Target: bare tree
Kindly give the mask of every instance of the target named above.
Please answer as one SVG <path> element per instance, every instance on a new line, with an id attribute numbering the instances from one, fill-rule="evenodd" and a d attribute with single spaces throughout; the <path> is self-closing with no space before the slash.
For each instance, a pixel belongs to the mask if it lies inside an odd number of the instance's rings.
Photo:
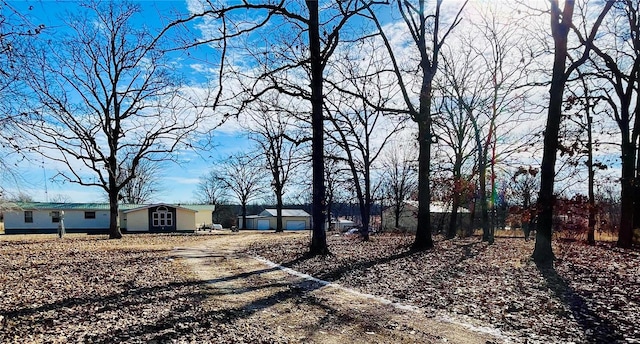
<path id="1" fill-rule="evenodd" d="M 478 62 L 473 60 L 478 57 L 464 48 L 462 57 L 458 58 L 460 51 L 454 52 L 448 46 L 444 46 L 445 50 L 442 56 L 441 63 L 442 77 L 435 80 L 438 97 L 434 101 L 437 105 L 438 110 L 433 122 L 434 126 L 434 133 L 437 137 L 436 144 L 441 147 L 447 161 L 453 180 L 451 191 L 452 206 L 446 237 L 451 238 L 455 237 L 457 230 L 458 209 L 461 205 L 462 197 L 462 190 L 465 183 L 463 179 L 463 168 L 471 158 L 475 150 L 468 149 L 478 140 L 479 130 L 474 130 L 474 113 L 479 107 L 484 105 L 481 92 L 486 86 L 472 71 L 477 68 Z"/>
<path id="2" fill-rule="evenodd" d="M 175 67 L 166 51 L 163 40 L 168 28 L 154 36 L 147 29 L 133 26 L 140 9 L 138 5 L 122 2 L 91 2 L 83 5 L 87 12 L 78 15 L 68 14 L 66 21 L 68 31 L 63 35 L 49 39 L 49 43 L 34 48 L 27 65 L 29 73 L 26 84 L 32 91 L 31 109 L 23 131 L 35 144 L 28 147 L 52 160 L 65 164 L 68 169 L 59 171 L 56 177 L 64 181 L 103 189 L 108 195 L 110 207 L 110 238 L 122 237 L 118 223 L 118 198 L 122 190 L 136 175 L 140 163 L 145 160 L 170 160 L 174 152 L 187 142 L 207 117 L 207 112 L 198 109 L 197 104 L 217 105 L 186 91 L 175 73 Z M 119 178 L 127 163 L 130 169 L 125 178 Z"/>
<path id="3" fill-rule="evenodd" d="M 336 2 L 320 9 L 318 0 L 292 1 L 264 1 L 235 3 L 228 5 L 218 5 L 208 1 L 208 7 L 193 17 L 228 18 L 231 22 L 243 24 L 234 26 L 235 31 L 226 33 L 227 37 L 240 38 L 247 35 L 262 36 L 270 42 L 276 37 L 285 38 L 279 45 L 271 44 L 256 49 L 256 41 L 251 39 L 247 50 L 251 58 L 263 68 L 259 74 L 252 76 L 255 81 L 242 98 L 245 105 L 253 101 L 269 90 L 274 90 L 303 100 L 308 110 L 306 121 L 311 122 L 312 164 L 312 205 L 313 233 L 310 245 L 310 254 L 325 254 L 329 252 L 326 241 L 325 221 L 326 217 L 324 173 L 324 134 L 323 97 L 324 72 L 328 61 L 332 56 L 341 39 L 341 34 L 349 21 L 378 1 L 350 0 Z M 246 21 L 253 14 L 259 14 L 254 22 Z M 266 25 L 273 22 L 277 24 L 278 30 L 273 30 L 274 26 Z"/>
<path id="4" fill-rule="evenodd" d="M 207 173 L 199 177 L 199 181 L 195 192 L 194 193 L 198 201 L 207 204 L 216 205 L 216 206 L 227 202 L 228 196 L 229 196 L 225 181 L 222 178 L 221 173 L 218 168 L 213 168 Z"/>
<path id="5" fill-rule="evenodd" d="M 45 27 L 42 24 L 36 25 L 31 22 L 24 13 L 21 13 L 17 10 L 8 2 L 2 2 L 0 5 L 0 95 L 3 95 L 2 104 L 3 102 L 2 112 L 8 109 L 9 98 L 4 98 L 8 91 L 13 91 L 12 88 L 21 75 L 18 61 L 25 53 L 25 49 L 26 41 L 39 35 Z"/>
<path id="6" fill-rule="evenodd" d="M 565 85 L 569 76 L 581 65 L 585 62 L 589 55 L 599 27 L 614 2 L 606 2 L 584 41 L 582 54 L 567 66 L 568 52 L 568 36 L 573 24 L 573 16 L 575 4 L 574 0 L 566 0 L 562 10 L 557 0 L 550 0 L 551 31 L 554 42 L 554 59 L 551 79 L 549 104 L 545 129 L 543 157 L 541 167 L 541 183 L 538 201 L 539 212 L 535 248 L 533 254 L 534 261 L 540 266 L 552 266 L 554 257 L 551 244 L 553 220 L 554 188 L 556 156 L 558 149 L 558 142 Z"/>
<path id="7" fill-rule="evenodd" d="M 455 235 L 455 222 L 462 189 L 465 182 L 460 177 L 464 175 L 477 177 L 483 241 L 493 242 L 493 228 L 490 224 L 489 210 L 496 210 L 493 198 L 488 197 L 496 191 L 495 174 L 496 165 L 505 164 L 509 156 L 522 150 L 530 140 L 524 138 L 530 135 L 529 131 L 520 129 L 531 117 L 528 108 L 530 86 L 525 84 L 531 73 L 527 62 L 531 58 L 525 48 L 526 37 L 514 29 L 514 21 L 500 21 L 498 5 L 487 5 L 470 25 L 457 31 L 443 47 L 440 66 L 442 71 L 437 81 L 437 93 L 442 99 L 437 102 L 440 114 L 436 121 L 439 141 L 449 147 L 454 180 L 452 213 L 448 235 Z M 475 157 L 475 171 L 469 170 L 470 149 L 472 145 Z"/>
<path id="8" fill-rule="evenodd" d="M 563 135 L 560 142 L 561 158 L 565 156 L 577 170 L 583 163 L 587 170 L 588 219 L 587 243 L 595 246 L 595 234 L 597 210 L 595 195 L 596 171 L 601 170 L 606 170 L 609 166 L 596 156 L 596 151 L 604 145 L 600 134 L 604 134 L 606 127 L 603 123 L 607 117 L 611 117 L 607 113 L 609 102 L 603 100 L 607 98 L 601 91 L 602 78 L 592 76 L 600 74 L 589 68 L 580 68 L 576 70 L 578 77 L 575 81 L 569 84 L 567 90 L 570 94 L 566 99 L 564 124 L 567 134 Z"/>
<path id="9" fill-rule="evenodd" d="M 256 158 L 239 155 L 234 155 L 225 160 L 220 166 L 220 173 L 219 177 L 230 190 L 237 198 L 240 203 L 242 210 L 242 229 L 247 229 L 247 222 L 246 220 L 248 203 L 265 195 L 266 189 L 265 181 L 266 177 L 260 164 L 256 162 Z"/>
<path id="10" fill-rule="evenodd" d="M 26 155 L 21 152 L 21 148 L 17 141 L 19 134 L 13 125 L 22 119 L 23 112 L 16 100 L 23 96 L 18 86 L 24 75 L 18 62 L 25 56 L 26 48 L 31 41 L 37 40 L 45 25 L 32 23 L 28 18 L 27 13 L 21 13 L 8 2 L 1 2 L 0 7 L 0 171 L 0 191 L 3 184 L 21 184 L 21 177 L 17 170 L 13 160 L 20 162 L 26 159 Z"/>
<path id="11" fill-rule="evenodd" d="M 131 161 L 124 161 L 119 172 L 118 177 L 119 183 L 123 180 L 129 179 L 128 183 L 122 185 L 119 197 L 122 203 L 135 204 L 143 204 L 149 202 L 154 196 L 160 192 L 160 181 L 162 170 L 160 162 L 145 159 L 139 161 L 138 165 L 135 169 Z M 130 178 L 131 173 L 136 173 Z"/>
<path id="12" fill-rule="evenodd" d="M 249 133 L 249 138 L 255 142 L 258 147 L 258 154 L 263 160 L 271 175 L 271 186 L 275 196 L 276 204 L 276 233 L 284 230 L 282 218 L 282 211 L 284 204 L 284 194 L 295 171 L 304 161 L 300 154 L 299 144 L 289 138 L 296 136 L 293 132 L 295 128 L 295 118 L 286 115 L 288 106 L 282 106 L 276 93 L 272 99 L 255 103 L 257 109 L 253 110 L 247 109 L 246 113 L 248 122 L 246 126 Z"/>
<path id="13" fill-rule="evenodd" d="M 382 163 L 384 172 L 383 177 L 383 188 L 393 211 L 395 227 L 399 227 L 400 216 L 404 210 L 405 204 L 417 190 L 416 162 L 413 152 L 415 148 L 409 143 L 405 144 L 400 144 L 392 145 L 386 152 L 383 158 Z"/>
<path id="14" fill-rule="evenodd" d="M 377 73 L 385 68 L 372 58 L 365 66 L 361 65 L 362 57 L 356 57 L 346 54 L 335 68 L 344 76 L 344 80 L 334 80 L 330 83 L 333 87 L 328 89 L 325 105 L 329 125 L 326 131 L 327 141 L 340 147 L 340 152 L 333 158 L 343 162 L 351 174 L 352 182 L 351 187 L 358 202 L 362 221 L 361 236 L 365 241 L 369 239 L 369 225 L 374 196 L 373 173 L 378 159 L 390 140 L 397 134 L 404 129 L 404 119 L 396 114 L 385 113 L 379 109 L 388 107 L 387 103 L 391 102 L 392 97 L 388 95 L 389 91 L 382 89 L 381 73 Z M 353 92 L 361 96 L 356 97 L 352 96 Z M 369 106 L 368 103 L 375 103 L 375 106 Z"/>
<path id="15" fill-rule="evenodd" d="M 465 1 L 446 27 L 441 28 L 444 19 L 441 11 L 443 0 L 438 0 L 433 3 L 423 0 L 410 1 L 396 0 L 395 2 L 409 32 L 413 43 L 417 49 L 419 59 L 417 68 L 411 72 L 419 79 L 418 86 L 417 104 L 413 103 L 416 98 L 411 93 L 411 81 L 401 66 L 395 51 L 386 33 L 374 12 L 370 9 L 369 14 L 376 26 L 390 57 L 390 67 L 395 75 L 402 94 L 403 103 L 409 116 L 418 126 L 419 157 L 418 162 L 418 221 L 415 240 L 413 246 L 414 250 L 425 250 L 433 247 L 432 230 L 430 213 L 431 191 L 430 186 L 431 164 L 431 147 L 433 139 L 432 126 L 432 103 L 433 83 L 438 67 L 440 51 L 445 41 L 452 31 L 461 21 L 461 14 L 468 1 Z"/>
<path id="16" fill-rule="evenodd" d="M 519 212 L 525 239 L 528 240 L 531 232 L 534 228 L 536 216 L 535 201 L 534 197 L 536 190 L 539 190 L 540 184 L 537 175 L 539 171 L 537 168 L 529 167 L 527 168 L 520 166 L 511 178 L 511 188 L 515 201 L 520 203 L 521 208 Z"/>
<path id="17" fill-rule="evenodd" d="M 633 241 L 633 231 L 634 225 L 640 226 L 640 216 L 636 216 L 640 207 L 639 185 L 640 175 L 640 105 L 638 101 L 638 87 L 640 87 L 640 5 L 637 1 L 624 0 L 610 3 L 614 6 L 612 19 L 605 24 L 606 31 L 600 39 L 606 39 L 616 44 L 597 44 L 592 46 L 594 51 L 600 60 L 604 62 L 604 66 L 597 62 L 593 63 L 596 69 L 593 73 L 609 84 L 611 88 L 602 88 L 602 97 L 611 107 L 614 119 L 620 129 L 621 161 L 621 219 L 617 245 L 626 248 L 632 247 Z M 592 43 L 587 39 L 579 35 L 580 40 L 585 44 Z"/>

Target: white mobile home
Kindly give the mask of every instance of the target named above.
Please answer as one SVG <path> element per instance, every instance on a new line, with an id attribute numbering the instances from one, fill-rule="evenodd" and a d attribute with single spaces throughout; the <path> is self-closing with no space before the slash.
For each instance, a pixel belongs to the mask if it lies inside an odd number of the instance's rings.
<path id="1" fill-rule="evenodd" d="M 78 232 L 95 234 L 108 232 L 109 226 L 109 205 L 105 203 L 57 203 L 21 202 L 12 205 L 3 211 L 5 234 L 40 233 L 56 233 L 62 218 L 67 232 Z M 144 205 L 120 204 L 119 208 L 120 226 L 123 231 L 144 232 L 161 232 L 194 231 L 199 223 L 206 222 L 210 224 L 214 205 L 174 205 L 166 204 Z"/>

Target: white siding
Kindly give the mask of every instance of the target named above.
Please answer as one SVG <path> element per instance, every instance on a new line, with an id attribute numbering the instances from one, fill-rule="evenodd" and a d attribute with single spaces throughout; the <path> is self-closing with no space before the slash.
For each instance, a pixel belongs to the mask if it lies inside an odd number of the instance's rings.
<path id="1" fill-rule="evenodd" d="M 136 211 L 129 212 L 125 214 L 126 218 L 126 230 L 130 232 L 149 231 L 149 225 L 148 210 L 147 208 Z"/>
<path id="2" fill-rule="evenodd" d="M 17 229 L 46 229 L 57 230 L 58 226 L 58 222 L 52 222 L 52 218 L 49 214 L 51 210 L 32 210 L 33 216 L 33 223 L 25 223 L 24 210 L 14 210 L 4 212 L 4 218 L 5 228 L 10 230 Z M 100 229 L 109 227 L 109 211 L 95 211 L 96 216 L 95 219 L 84 219 L 85 210 L 66 210 L 64 216 L 64 223 L 66 228 L 73 229 Z"/>
<path id="3" fill-rule="evenodd" d="M 109 226 L 109 211 L 104 210 L 102 211 L 91 211 L 95 213 L 95 219 L 85 219 L 85 211 L 67 210 L 64 215 L 64 221 L 65 227 L 70 228 L 85 228 L 89 229 L 108 228 Z"/>

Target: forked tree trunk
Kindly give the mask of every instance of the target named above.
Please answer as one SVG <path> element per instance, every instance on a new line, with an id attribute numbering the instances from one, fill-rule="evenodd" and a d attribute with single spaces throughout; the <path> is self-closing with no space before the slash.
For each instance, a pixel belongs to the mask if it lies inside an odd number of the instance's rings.
<path id="1" fill-rule="evenodd" d="M 454 189 L 452 197 L 452 204 L 451 215 L 449 220 L 449 224 L 447 232 L 447 238 L 450 239 L 455 238 L 457 231 L 458 208 L 460 207 L 461 199 L 461 163 L 456 162 L 454 169 Z"/>
<path id="2" fill-rule="evenodd" d="M 633 193 L 634 197 L 633 204 L 633 214 L 634 212 L 633 227 L 634 231 L 640 235 L 640 144 L 637 138 L 633 140 L 638 147 L 636 151 L 636 166 L 635 177 L 633 186 L 635 191 Z M 637 130 L 640 130 L 640 122 L 639 113 L 636 113 L 636 125 L 639 126 Z M 640 244 L 640 238 L 634 236 L 634 244 Z"/>
<path id="3" fill-rule="evenodd" d="M 583 79 L 584 90 L 587 97 L 586 103 L 587 135 L 587 156 L 588 178 L 588 204 L 589 209 L 588 224 L 588 230 L 587 241 L 589 245 L 595 245 L 595 230 L 596 218 L 595 197 L 594 190 L 595 172 L 593 164 L 593 148 L 592 127 L 591 106 L 588 97 L 586 84 Z"/>
<path id="4" fill-rule="evenodd" d="M 482 149 L 480 146 L 480 157 L 479 170 L 480 198 L 481 221 L 482 233 L 482 241 L 486 242 L 490 241 L 489 217 L 488 212 L 488 204 L 486 186 L 487 170 L 486 159 L 485 154 L 482 154 Z"/>

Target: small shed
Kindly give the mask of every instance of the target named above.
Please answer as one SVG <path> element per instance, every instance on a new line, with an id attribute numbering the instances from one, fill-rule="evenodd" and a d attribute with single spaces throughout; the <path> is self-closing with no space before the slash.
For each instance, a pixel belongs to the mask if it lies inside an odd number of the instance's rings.
<path id="1" fill-rule="evenodd" d="M 305 230 L 311 228 L 311 215 L 306 212 L 306 211 L 298 209 L 282 209 L 282 218 L 283 228 L 286 230 Z M 276 209 L 266 209 L 256 215 L 249 215 L 246 217 L 247 221 L 246 229 L 261 230 L 274 230 L 277 226 L 277 213 Z M 242 223 L 242 216 L 238 216 L 238 228 L 243 228 Z"/>

